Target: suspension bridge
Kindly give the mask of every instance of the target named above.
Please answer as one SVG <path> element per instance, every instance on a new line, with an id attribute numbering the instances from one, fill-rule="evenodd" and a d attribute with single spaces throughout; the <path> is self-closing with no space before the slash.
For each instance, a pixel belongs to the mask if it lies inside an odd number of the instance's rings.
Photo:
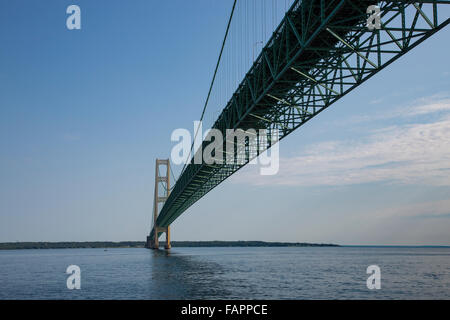
<path id="1" fill-rule="evenodd" d="M 257 42 L 253 38 L 247 47 L 252 51 L 249 69 L 242 73 L 231 91 L 220 89 L 220 95 L 226 97 L 219 113 L 210 127 L 222 131 L 224 145 L 227 139 L 227 129 L 264 129 L 267 133 L 267 145 L 252 154 L 248 142 L 235 148 L 232 156 L 243 161 L 227 162 L 224 154 L 215 155 L 222 160 L 212 164 L 194 162 L 195 154 L 204 150 L 205 140 L 196 151 L 191 148 L 192 154 L 172 188 L 170 182 L 170 160 L 156 160 L 153 224 L 147 240 L 147 248 L 159 248 L 159 236 L 166 232 L 165 248 L 170 249 L 170 225 L 193 204 L 218 185 L 275 143 L 270 132 L 277 131 L 279 141 L 285 137 L 405 54 L 450 23 L 448 12 L 450 1 L 384 1 L 350 0 L 295 0 L 287 9 L 271 35 L 267 40 L 262 36 Z M 248 16 L 249 0 L 236 0 L 233 5 L 218 62 L 202 114 L 203 119 L 223 53 L 226 53 L 227 36 L 232 28 L 233 15 Z M 380 22 L 379 28 L 369 28 L 368 23 L 369 15 L 368 8 L 373 5 L 378 5 Z M 249 41 L 249 37 L 242 34 L 237 42 Z M 160 174 L 159 166 L 166 166 L 165 176 Z M 236 8 L 248 8 L 244 13 L 235 12 Z M 246 63 L 235 63 L 234 68 L 242 68 Z M 247 23 L 256 25 L 255 20 L 244 19 Z M 259 43 L 261 47 L 259 54 L 255 56 Z M 242 28 L 252 29 L 244 24 Z"/>

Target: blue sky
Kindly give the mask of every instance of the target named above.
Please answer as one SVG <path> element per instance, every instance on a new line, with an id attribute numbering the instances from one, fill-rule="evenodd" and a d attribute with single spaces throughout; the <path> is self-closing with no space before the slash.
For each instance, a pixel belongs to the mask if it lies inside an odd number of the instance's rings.
<path id="1" fill-rule="evenodd" d="M 0 241 L 44 241 L 143 240 L 149 232 L 153 190 L 155 158 L 168 158 L 173 144 L 169 136 L 175 128 L 192 129 L 192 122 L 199 118 L 218 53 L 232 1 L 75 1 L 51 0 L 43 2 L 18 0 L 0 3 L 0 198 Z M 246 240 L 332 242 L 346 244 L 450 244 L 450 68 L 448 61 L 450 28 L 446 28 L 397 61 L 281 142 L 280 146 L 281 166 L 277 177 L 258 176 L 251 167 L 244 169 L 215 189 L 181 216 L 172 226 L 174 240 Z M 82 9 L 82 30 L 70 31 L 66 28 L 66 7 L 75 2 Z"/>

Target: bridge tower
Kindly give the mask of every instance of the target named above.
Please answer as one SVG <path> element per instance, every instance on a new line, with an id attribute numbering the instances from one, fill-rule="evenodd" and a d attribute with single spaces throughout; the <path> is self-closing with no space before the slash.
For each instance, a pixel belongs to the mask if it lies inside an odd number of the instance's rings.
<path id="1" fill-rule="evenodd" d="M 164 245 L 165 249 L 167 250 L 171 248 L 170 239 L 170 226 L 165 227 L 161 227 L 157 226 L 157 220 L 159 212 L 159 204 L 163 205 L 169 196 L 170 192 L 170 163 L 169 159 L 156 159 L 155 176 L 154 202 L 153 209 L 153 227 L 150 234 L 147 238 L 146 244 L 146 248 L 155 249 L 159 249 L 159 234 L 164 233 L 166 234 L 166 241 Z M 160 174 L 159 166 L 166 166 L 166 172 L 165 176 L 161 175 Z M 163 187 L 160 190 L 160 184 Z"/>

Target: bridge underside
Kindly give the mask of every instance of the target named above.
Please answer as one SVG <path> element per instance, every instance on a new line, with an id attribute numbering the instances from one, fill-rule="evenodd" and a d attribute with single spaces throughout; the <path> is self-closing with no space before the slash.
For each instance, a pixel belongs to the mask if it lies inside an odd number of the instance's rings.
<path id="1" fill-rule="evenodd" d="M 450 4 L 450 1 L 380 1 L 382 26 L 380 30 L 370 31 L 366 25 L 368 16 L 365 9 L 374 1 L 340 0 L 302 0 L 294 3 L 214 124 L 213 128 L 218 129 L 226 136 L 226 129 L 268 129 L 268 141 L 272 131 L 278 130 L 280 140 L 314 117 L 355 88 L 445 26 L 450 22 L 449 17 L 442 17 L 438 14 L 442 6 Z M 167 227 L 188 208 L 216 186 L 253 159 L 247 144 L 235 149 L 235 158 L 245 159 L 241 164 L 227 164 L 224 157 L 222 164 L 194 164 L 192 160 L 185 168 L 160 212 L 156 222 L 158 227 Z M 258 150 L 258 155 L 265 150 Z"/>

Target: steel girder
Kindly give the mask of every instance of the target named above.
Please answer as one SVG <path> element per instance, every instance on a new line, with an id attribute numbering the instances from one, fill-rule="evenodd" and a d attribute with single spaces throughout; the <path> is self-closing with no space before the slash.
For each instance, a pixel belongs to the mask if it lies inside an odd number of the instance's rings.
<path id="1" fill-rule="evenodd" d="M 365 81 L 429 37 L 450 23 L 450 18 L 438 15 L 441 6 L 449 5 L 450 1 L 379 1 L 382 25 L 380 30 L 370 31 L 366 25 L 368 15 L 365 10 L 374 1 L 340 0 L 297 0 L 292 6 L 214 124 L 213 128 L 218 129 L 225 135 L 226 129 L 267 129 L 269 133 L 273 130 L 278 130 L 282 139 Z M 192 160 L 185 168 L 161 211 L 157 220 L 157 225 L 163 227 L 168 226 L 190 206 L 252 159 L 247 146 L 235 149 L 235 157 L 245 157 L 244 164 L 194 164 Z"/>

